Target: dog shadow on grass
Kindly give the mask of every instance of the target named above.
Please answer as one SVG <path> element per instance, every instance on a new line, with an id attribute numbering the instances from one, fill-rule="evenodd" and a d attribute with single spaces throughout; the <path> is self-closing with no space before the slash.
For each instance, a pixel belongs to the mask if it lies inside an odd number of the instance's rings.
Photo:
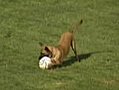
<path id="1" fill-rule="evenodd" d="M 75 56 L 68 57 L 70 58 L 62 63 L 64 64 L 59 67 L 64 67 L 69 66 L 75 63 L 76 62 L 80 62 L 84 60 L 88 60 L 88 58 L 95 54 L 101 53 L 112 52 L 110 51 L 98 51 L 94 52 L 91 52 L 78 55 L 79 59 L 79 61 L 77 61 Z"/>

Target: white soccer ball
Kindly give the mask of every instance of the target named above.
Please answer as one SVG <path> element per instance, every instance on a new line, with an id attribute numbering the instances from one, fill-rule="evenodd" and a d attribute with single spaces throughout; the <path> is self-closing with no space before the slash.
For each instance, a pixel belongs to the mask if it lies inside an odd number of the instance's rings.
<path id="1" fill-rule="evenodd" d="M 50 65 L 52 65 L 51 59 L 49 57 L 45 56 L 41 58 L 39 62 L 39 67 L 42 69 L 48 69 Z"/>

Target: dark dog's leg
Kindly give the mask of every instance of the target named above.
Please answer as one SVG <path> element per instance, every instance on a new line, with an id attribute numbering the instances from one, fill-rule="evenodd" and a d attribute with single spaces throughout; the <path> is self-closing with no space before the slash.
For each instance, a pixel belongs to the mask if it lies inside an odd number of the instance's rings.
<path id="1" fill-rule="evenodd" d="M 80 61 L 78 55 L 77 56 L 76 46 L 76 42 L 73 40 L 71 44 L 71 47 L 74 53 L 77 60 Z"/>

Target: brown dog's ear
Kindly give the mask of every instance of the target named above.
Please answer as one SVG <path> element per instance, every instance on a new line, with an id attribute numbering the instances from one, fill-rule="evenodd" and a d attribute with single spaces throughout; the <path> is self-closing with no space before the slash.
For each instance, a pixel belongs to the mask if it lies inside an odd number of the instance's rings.
<path id="1" fill-rule="evenodd" d="M 44 50 L 49 54 L 47 56 L 51 58 L 52 56 L 52 52 L 49 47 L 45 46 Z"/>
<path id="2" fill-rule="evenodd" d="M 46 45 L 44 49 L 48 52 L 50 52 L 49 48 L 48 48 Z"/>

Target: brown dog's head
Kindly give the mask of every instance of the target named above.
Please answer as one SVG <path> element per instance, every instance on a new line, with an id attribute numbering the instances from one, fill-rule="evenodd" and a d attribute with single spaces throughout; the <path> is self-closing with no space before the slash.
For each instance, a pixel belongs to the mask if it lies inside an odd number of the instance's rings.
<path id="1" fill-rule="evenodd" d="M 39 58 L 40 59 L 45 56 L 50 57 L 51 59 L 52 56 L 51 47 L 47 46 L 41 45 L 41 50 Z"/>
<path id="2" fill-rule="evenodd" d="M 52 53 L 49 47 L 48 46 L 44 46 L 41 51 L 41 55 L 45 56 L 52 57 Z"/>

